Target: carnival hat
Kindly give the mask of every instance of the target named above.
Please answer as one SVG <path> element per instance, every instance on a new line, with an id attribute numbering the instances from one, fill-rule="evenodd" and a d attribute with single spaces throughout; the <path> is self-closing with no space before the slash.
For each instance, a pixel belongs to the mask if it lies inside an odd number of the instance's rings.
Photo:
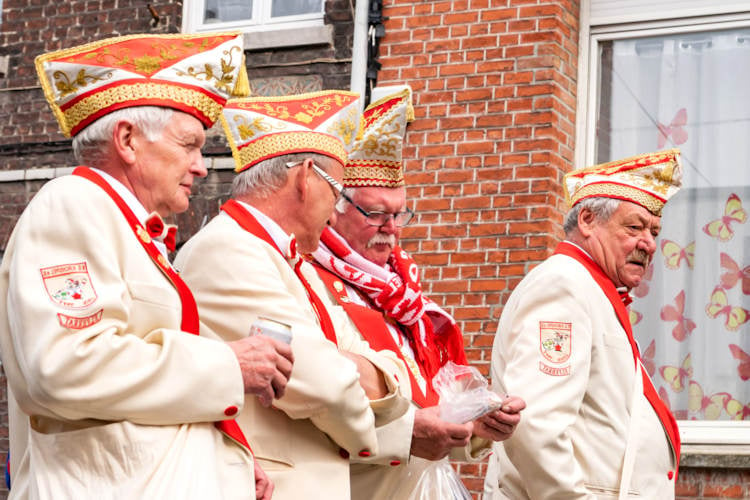
<path id="1" fill-rule="evenodd" d="M 407 123 L 414 119 L 411 88 L 405 85 L 373 89 L 373 101 L 363 112 L 364 127 L 362 138 L 357 140 L 348 158 L 344 172 L 343 184 L 347 187 L 363 187 L 368 186 L 395 187 L 404 185 L 402 157 L 403 145 Z"/>
<path id="2" fill-rule="evenodd" d="M 645 154 L 618 160 L 571 172 L 564 176 L 564 184 L 565 198 L 571 208 L 582 199 L 594 197 L 606 197 L 620 199 L 641 205 L 655 215 L 660 216 L 664 204 L 681 188 L 682 172 L 679 149 Z"/>
<path id="3" fill-rule="evenodd" d="M 326 155 L 345 164 L 348 153 L 361 127 L 361 116 L 358 93 L 339 90 L 330 90 L 318 92 L 278 97 L 254 97 L 230 100 L 224 110 L 221 120 L 229 142 L 236 165 L 235 171 L 240 172 L 266 159 L 287 154 L 306 152 Z"/>
<path id="4" fill-rule="evenodd" d="M 95 120 L 112 111 L 133 106 L 161 106 L 176 109 L 195 116 L 208 128 L 217 120 L 226 101 L 232 96 L 246 96 L 249 91 L 241 33 L 204 33 L 200 34 L 160 35 L 132 35 L 107 39 L 38 56 L 35 61 L 37 72 L 45 95 L 66 137 L 74 136 Z"/>

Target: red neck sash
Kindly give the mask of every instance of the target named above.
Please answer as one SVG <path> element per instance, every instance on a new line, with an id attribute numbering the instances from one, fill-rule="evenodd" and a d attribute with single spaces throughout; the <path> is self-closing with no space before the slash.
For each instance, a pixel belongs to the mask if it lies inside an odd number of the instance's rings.
<path id="1" fill-rule="evenodd" d="M 430 378 L 426 375 L 421 367 L 418 368 L 426 382 L 426 394 L 423 393 L 413 371 L 412 364 L 408 363 L 387 327 L 382 312 L 351 302 L 341 279 L 315 262 L 315 268 L 324 284 L 342 307 L 356 326 L 362 336 L 374 351 L 387 350 L 392 351 L 400 358 L 407 368 L 410 380 L 412 392 L 412 400 L 423 408 L 438 405 L 439 397 L 432 386 Z"/>
<path id="2" fill-rule="evenodd" d="M 603 291 L 613 307 L 616 315 L 627 335 L 633 353 L 634 363 L 640 363 L 639 351 L 634 338 L 627 310 L 621 298 L 614 285 L 601 268 L 588 255 L 575 245 L 563 241 L 555 248 L 555 254 L 561 254 L 573 258 L 584 266 Z M 672 446 L 675 456 L 676 464 L 679 465 L 680 453 L 680 442 L 678 425 L 673 415 L 658 395 L 648 374 L 644 368 L 642 368 L 644 394 L 659 418 Z"/>
<path id="3" fill-rule="evenodd" d="M 126 203 L 104 178 L 92 170 L 86 167 L 79 166 L 74 170 L 73 175 L 82 177 L 94 183 L 106 192 L 114 202 L 124 216 L 137 239 L 155 264 L 164 274 L 176 289 L 180 297 L 182 308 L 181 330 L 190 334 L 199 335 L 199 317 L 196 303 L 192 294 L 187 285 L 174 270 L 163 255 L 154 244 L 146 230 Z M 234 419 L 215 422 L 215 426 L 221 431 L 236 442 L 250 450 L 250 447 L 242 431 Z"/>
<path id="4" fill-rule="evenodd" d="M 230 199 L 220 208 L 240 225 L 245 230 L 269 244 L 275 249 L 288 261 L 288 257 L 283 254 L 282 250 L 278 248 L 276 244 L 268 233 L 252 214 L 245 209 L 236 200 Z M 301 266 L 304 261 L 301 256 L 297 256 L 297 260 L 292 267 L 295 273 L 307 292 L 308 298 L 319 321 L 320 326 L 326 338 L 330 341 L 337 345 L 337 340 L 334 327 L 329 315 L 324 305 L 319 297 L 314 291 L 301 271 Z"/>

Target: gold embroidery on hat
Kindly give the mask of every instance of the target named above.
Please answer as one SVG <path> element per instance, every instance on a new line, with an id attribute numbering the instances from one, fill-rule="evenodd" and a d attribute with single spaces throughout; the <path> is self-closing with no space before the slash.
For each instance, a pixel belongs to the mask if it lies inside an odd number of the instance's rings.
<path id="1" fill-rule="evenodd" d="M 237 66 L 233 64 L 233 52 L 240 51 L 240 60 L 244 50 L 237 46 L 233 46 L 228 50 L 222 52 L 228 59 L 221 58 L 221 76 L 215 75 L 213 66 L 208 63 L 204 64 L 203 70 L 197 70 L 192 66 L 188 68 L 187 72 L 179 71 L 175 72 L 179 76 L 189 76 L 205 82 L 213 82 L 215 87 L 228 93 L 231 93 L 233 86 L 234 78 L 233 74 Z"/>
<path id="2" fill-rule="evenodd" d="M 62 98 L 77 91 L 77 90 L 97 81 L 103 81 L 112 77 L 111 71 L 102 77 L 98 77 L 94 75 L 87 74 L 85 69 L 81 69 L 77 74 L 75 78 L 71 80 L 69 76 L 64 71 L 58 70 L 53 73 L 53 77 L 55 80 L 55 86 Z"/>
<path id="3" fill-rule="evenodd" d="M 283 154 L 298 152 L 316 152 L 334 157 L 343 164 L 346 162 L 347 154 L 346 150 L 340 139 L 320 132 L 295 131 L 287 133 L 280 133 L 265 135 L 239 149 L 237 154 L 238 158 L 236 172 L 241 171 L 264 159 Z"/>
<path id="4" fill-rule="evenodd" d="M 140 99 L 161 99 L 175 102 L 198 110 L 213 122 L 217 119 L 221 112 L 222 106 L 207 95 L 202 92 L 174 85 L 151 82 L 145 82 L 123 86 L 119 86 L 108 88 L 82 99 L 63 111 L 67 130 L 63 129 L 63 133 L 69 133 L 73 130 L 83 121 L 95 113 L 102 111 L 116 104 L 136 101 Z"/>
<path id="5" fill-rule="evenodd" d="M 395 187 L 404 185 L 404 180 L 401 167 L 400 162 L 374 161 L 362 160 L 355 163 L 348 162 L 345 169 L 343 182 L 345 186 L 355 187 L 356 186 L 376 186 Z"/>
<path id="6" fill-rule="evenodd" d="M 651 194 L 634 187 L 619 184 L 603 183 L 586 185 L 571 197 L 571 207 L 584 198 L 601 196 L 606 197 L 611 197 L 625 200 L 629 200 L 644 207 L 655 215 L 660 216 L 664 205 L 664 201 Z"/>
<path id="7" fill-rule="evenodd" d="M 234 115 L 233 120 L 237 125 L 237 129 L 239 136 L 242 141 L 245 141 L 255 136 L 256 132 L 269 132 L 273 130 L 283 130 L 287 128 L 283 123 L 273 124 L 264 121 L 263 117 L 256 117 L 251 121 L 242 115 Z"/>
<path id="8" fill-rule="evenodd" d="M 358 111 L 351 107 L 346 112 L 346 116 L 342 116 L 340 120 L 337 120 L 331 124 L 327 130 L 332 135 L 341 137 L 345 145 L 350 146 L 358 133 L 360 124 Z"/>

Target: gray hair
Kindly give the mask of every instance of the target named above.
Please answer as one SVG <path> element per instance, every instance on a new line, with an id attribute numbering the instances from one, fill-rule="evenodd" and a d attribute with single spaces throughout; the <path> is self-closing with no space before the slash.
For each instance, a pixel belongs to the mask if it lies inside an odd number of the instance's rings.
<path id="1" fill-rule="evenodd" d="M 347 201 L 342 195 L 339 199 L 335 205 L 336 212 L 340 213 L 344 213 L 346 210 L 346 205 Z M 345 187 L 342 191 L 343 194 L 353 200 L 356 192 L 357 188 L 353 187 Z"/>
<path id="2" fill-rule="evenodd" d="M 618 207 L 622 200 L 606 197 L 592 197 L 584 199 L 575 205 L 567 214 L 564 221 L 563 228 L 566 235 L 569 235 L 578 228 L 578 215 L 583 208 L 589 209 L 600 220 L 606 222 Z"/>
<path id="3" fill-rule="evenodd" d="M 328 170 L 328 162 L 333 160 L 327 156 L 315 153 L 292 153 L 263 160 L 236 175 L 232 183 L 231 196 L 235 198 L 252 194 L 264 198 L 271 196 L 284 186 L 288 177 L 288 170 L 287 163 L 303 161 L 309 157 L 324 170 Z"/>
<path id="4" fill-rule="evenodd" d="M 160 139 L 164 129 L 175 111 L 170 108 L 154 106 L 135 106 L 114 111 L 98 119 L 86 127 L 74 137 L 72 144 L 75 158 L 78 163 L 97 167 L 105 160 L 108 147 L 111 143 L 115 124 L 122 120 L 129 121 L 141 131 L 150 143 Z"/>

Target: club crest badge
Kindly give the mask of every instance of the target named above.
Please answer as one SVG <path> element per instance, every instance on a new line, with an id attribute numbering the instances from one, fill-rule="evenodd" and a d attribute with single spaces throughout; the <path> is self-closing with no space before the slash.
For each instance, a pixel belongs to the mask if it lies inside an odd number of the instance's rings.
<path id="1" fill-rule="evenodd" d="M 563 363 L 569 359 L 571 354 L 572 334 L 572 323 L 539 321 L 540 335 L 540 350 L 545 359 L 552 363 Z"/>
<path id="2" fill-rule="evenodd" d="M 83 309 L 96 301 L 97 296 L 89 275 L 86 262 L 79 263 L 66 264 L 40 269 L 45 288 L 51 300 L 60 306 L 71 309 Z"/>

